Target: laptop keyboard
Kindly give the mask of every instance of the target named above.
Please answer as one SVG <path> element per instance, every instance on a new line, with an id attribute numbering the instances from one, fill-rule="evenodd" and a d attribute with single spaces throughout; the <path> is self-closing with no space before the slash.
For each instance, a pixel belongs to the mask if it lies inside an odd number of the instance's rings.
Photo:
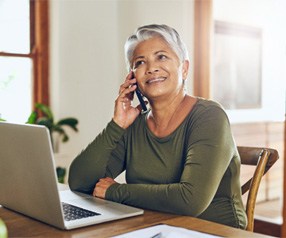
<path id="1" fill-rule="evenodd" d="M 69 204 L 62 202 L 64 215 L 64 219 L 67 221 L 69 221 L 84 218 L 94 216 L 101 215 L 101 214 L 94 212 Z"/>

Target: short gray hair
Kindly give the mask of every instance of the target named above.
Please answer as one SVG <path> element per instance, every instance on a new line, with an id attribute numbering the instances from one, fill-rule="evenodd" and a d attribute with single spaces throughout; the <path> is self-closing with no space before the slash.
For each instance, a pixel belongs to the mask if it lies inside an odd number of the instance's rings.
<path id="1" fill-rule="evenodd" d="M 189 59 L 188 52 L 184 43 L 181 39 L 177 31 L 171 27 L 164 25 L 150 24 L 152 25 L 148 25 L 142 26 L 138 28 L 137 29 L 134 34 L 129 37 L 126 42 L 124 47 L 125 53 L 125 58 L 128 71 L 132 70 L 132 60 L 134 52 L 135 49 L 140 42 L 150 39 L 154 37 L 160 37 L 167 42 L 177 55 L 180 61 L 182 62 Z"/>

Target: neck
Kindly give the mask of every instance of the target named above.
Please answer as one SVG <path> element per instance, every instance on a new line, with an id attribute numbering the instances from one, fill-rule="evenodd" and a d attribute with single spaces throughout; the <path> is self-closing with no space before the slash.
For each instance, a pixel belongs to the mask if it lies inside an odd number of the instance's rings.
<path id="1" fill-rule="evenodd" d="M 151 106 L 151 110 L 148 118 L 154 122 L 155 129 L 159 129 L 163 130 L 167 128 L 168 128 L 174 117 L 174 115 L 180 111 L 184 101 L 186 97 L 185 93 L 181 94 L 179 94 L 175 96 L 172 100 L 173 101 L 166 100 L 159 102 L 153 103 Z"/>

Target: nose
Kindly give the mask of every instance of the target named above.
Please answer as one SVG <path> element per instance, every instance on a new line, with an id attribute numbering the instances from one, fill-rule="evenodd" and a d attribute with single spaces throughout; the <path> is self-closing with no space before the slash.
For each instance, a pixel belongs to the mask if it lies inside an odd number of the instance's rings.
<path id="1" fill-rule="evenodd" d="M 152 74 L 159 71 L 159 68 L 157 64 L 153 62 L 149 62 L 148 61 L 147 66 L 146 74 Z"/>

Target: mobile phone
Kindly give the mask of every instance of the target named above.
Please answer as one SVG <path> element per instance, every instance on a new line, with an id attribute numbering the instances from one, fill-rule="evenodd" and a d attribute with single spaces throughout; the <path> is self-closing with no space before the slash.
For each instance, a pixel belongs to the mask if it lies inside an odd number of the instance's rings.
<path id="1" fill-rule="evenodd" d="M 140 90 L 139 89 L 137 84 L 136 83 L 137 87 L 135 91 L 136 94 L 141 106 L 142 110 L 142 112 L 146 112 L 147 111 L 147 107 L 144 101 L 143 96 Z M 134 78 L 134 74 L 132 71 L 132 79 Z"/>

